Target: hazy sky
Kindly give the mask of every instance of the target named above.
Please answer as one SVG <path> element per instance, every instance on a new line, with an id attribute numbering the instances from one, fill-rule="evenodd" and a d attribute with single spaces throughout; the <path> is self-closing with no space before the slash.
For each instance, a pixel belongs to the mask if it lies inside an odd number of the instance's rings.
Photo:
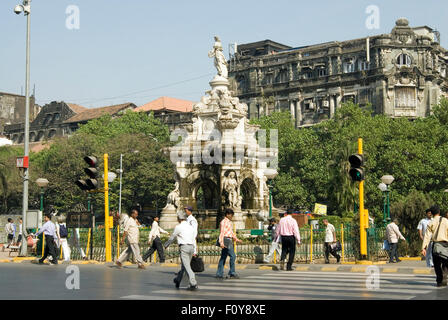
<path id="1" fill-rule="evenodd" d="M 213 35 L 220 35 L 227 56 L 229 43 L 245 43 L 269 39 L 294 47 L 338 40 L 346 40 L 390 32 L 397 18 L 408 17 L 411 26 L 427 25 L 440 31 L 442 47 L 448 48 L 448 0 L 405 1 L 385 0 L 326 0 L 311 1 L 293 0 L 229 0 L 225 1 L 201 0 L 33 0 L 31 20 L 31 85 L 35 84 L 37 102 L 41 105 L 55 100 L 76 103 L 89 107 L 98 107 L 130 101 L 140 105 L 162 96 L 168 96 L 197 101 L 209 87 L 208 83 L 216 72 L 212 61 L 207 55 L 213 44 Z M 26 17 L 14 15 L 13 8 L 20 0 L 0 0 L 0 92 L 20 93 L 25 81 L 25 45 Z M 380 29 L 369 29 L 364 25 L 368 16 L 365 12 L 368 5 L 376 5 L 380 10 Z M 66 26 L 66 8 L 71 5 L 79 7 L 80 19 L 79 29 L 70 30 Z"/>

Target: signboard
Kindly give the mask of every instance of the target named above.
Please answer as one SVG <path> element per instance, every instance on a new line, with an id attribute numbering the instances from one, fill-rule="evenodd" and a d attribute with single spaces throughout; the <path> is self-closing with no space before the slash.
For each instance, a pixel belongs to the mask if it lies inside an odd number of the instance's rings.
<path id="1" fill-rule="evenodd" d="M 92 226 L 92 214 L 89 212 L 71 212 L 67 214 L 66 222 L 67 228 L 91 228 Z"/>
<path id="2" fill-rule="evenodd" d="M 26 229 L 32 229 L 41 228 L 42 226 L 42 211 L 38 210 L 28 210 L 26 214 Z"/>
<path id="3" fill-rule="evenodd" d="M 326 215 L 327 213 L 327 206 L 322 204 L 316 203 L 315 204 L 315 205 L 313 213 L 317 215 Z"/>
<path id="4" fill-rule="evenodd" d="M 23 156 L 25 157 L 17 157 L 16 160 L 16 167 L 19 168 L 28 168 L 29 166 L 29 157 L 27 156 Z"/>

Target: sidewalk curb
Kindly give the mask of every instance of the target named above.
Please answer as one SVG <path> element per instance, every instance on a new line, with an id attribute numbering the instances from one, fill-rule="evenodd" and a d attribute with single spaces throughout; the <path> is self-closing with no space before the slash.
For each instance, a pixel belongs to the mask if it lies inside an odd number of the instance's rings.
<path id="1" fill-rule="evenodd" d="M 294 271 L 311 272 L 340 272 L 365 273 L 368 267 L 373 265 L 378 267 L 381 273 L 396 274 L 430 275 L 435 275 L 434 268 L 411 267 L 386 264 L 386 261 L 378 261 L 380 262 L 375 262 L 370 265 L 365 265 L 355 264 L 355 262 L 343 262 L 340 264 L 335 264 L 319 266 L 319 265 L 308 264 L 304 265 L 298 264 L 293 267 Z M 280 269 L 278 264 L 241 264 L 236 266 L 236 270 L 256 270 L 279 271 Z M 13 257 L 15 258 L 0 259 L 0 263 L 32 263 L 32 261 L 37 260 L 37 257 Z M 103 265 L 112 266 L 115 264 L 111 263 L 102 262 L 91 260 L 74 260 L 69 263 L 73 265 Z M 180 263 L 146 263 L 146 267 L 161 267 L 180 268 Z M 217 269 L 218 265 L 216 264 L 205 264 L 205 269 Z M 421 258 L 400 258 L 403 260 L 417 261 Z M 133 266 L 134 264 L 125 261 L 122 266 Z M 229 269 L 229 265 L 225 265 L 225 269 Z"/>

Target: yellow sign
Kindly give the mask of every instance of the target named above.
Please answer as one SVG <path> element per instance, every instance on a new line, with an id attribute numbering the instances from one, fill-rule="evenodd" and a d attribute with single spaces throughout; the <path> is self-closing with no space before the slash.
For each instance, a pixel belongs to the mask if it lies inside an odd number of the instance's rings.
<path id="1" fill-rule="evenodd" d="M 327 206 L 322 204 L 316 203 L 315 204 L 315 205 L 313 213 L 319 215 L 326 215 L 327 213 Z"/>

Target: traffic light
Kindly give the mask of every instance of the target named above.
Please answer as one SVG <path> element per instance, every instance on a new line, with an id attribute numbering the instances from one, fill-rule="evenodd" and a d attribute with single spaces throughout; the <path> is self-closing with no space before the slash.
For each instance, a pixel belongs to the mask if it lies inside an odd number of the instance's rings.
<path id="1" fill-rule="evenodd" d="M 84 160 L 89 166 L 90 167 L 84 169 L 84 171 L 89 177 L 89 179 L 83 180 L 85 179 L 80 179 L 75 182 L 76 185 L 82 190 L 86 190 L 86 191 L 90 190 L 97 189 L 98 185 L 97 177 L 98 173 L 97 164 L 97 158 L 93 156 L 86 156 L 85 158 L 84 156 Z"/>
<path id="2" fill-rule="evenodd" d="M 351 177 L 352 181 L 360 181 L 364 180 L 364 170 L 363 166 L 364 162 L 364 158 L 363 155 L 359 154 L 354 154 L 349 157 L 349 161 L 351 166 L 349 173 L 350 177 Z"/>

